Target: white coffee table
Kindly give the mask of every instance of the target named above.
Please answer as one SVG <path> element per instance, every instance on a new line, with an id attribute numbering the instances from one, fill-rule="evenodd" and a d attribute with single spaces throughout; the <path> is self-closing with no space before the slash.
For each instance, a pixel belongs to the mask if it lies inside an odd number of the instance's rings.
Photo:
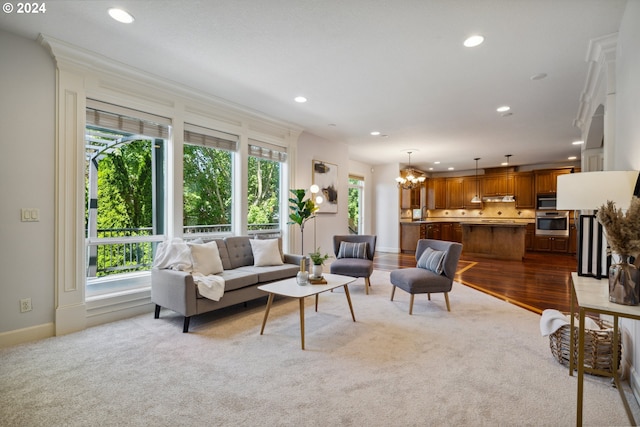
<path id="1" fill-rule="evenodd" d="M 316 296 L 315 305 L 316 312 L 318 307 L 318 294 L 343 286 L 353 321 L 356 321 L 349 293 L 348 284 L 356 280 L 352 277 L 334 274 L 322 274 L 328 284 L 316 285 L 309 284 L 302 286 L 298 285 L 295 278 L 286 279 L 259 286 L 258 289 L 262 290 L 269 293 L 266 309 L 260 333 L 262 335 L 264 330 L 270 309 L 275 295 L 297 298 L 299 299 L 300 317 L 301 346 L 304 351 L 305 346 L 304 325 L 304 298 L 310 296 Z"/>

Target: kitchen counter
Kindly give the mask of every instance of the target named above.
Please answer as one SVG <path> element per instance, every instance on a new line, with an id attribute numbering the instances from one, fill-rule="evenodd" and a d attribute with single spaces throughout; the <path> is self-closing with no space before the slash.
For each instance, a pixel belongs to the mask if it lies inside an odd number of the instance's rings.
<path id="1" fill-rule="evenodd" d="M 525 246 L 526 222 L 512 222 L 501 220 L 485 220 L 481 221 L 471 221 L 461 222 L 463 251 L 467 255 L 485 257 L 497 259 L 520 260 L 524 257 L 525 251 Z"/>

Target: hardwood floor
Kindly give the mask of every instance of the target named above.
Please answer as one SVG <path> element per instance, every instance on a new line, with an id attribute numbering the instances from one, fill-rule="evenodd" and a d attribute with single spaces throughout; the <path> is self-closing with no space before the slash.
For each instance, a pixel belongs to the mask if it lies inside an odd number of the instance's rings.
<path id="1" fill-rule="evenodd" d="M 531 252 L 527 252 L 524 259 L 520 261 L 496 260 L 484 258 L 462 256 L 459 262 L 456 281 L 537 313 L 541 313 L 544 309 L 552 308 L 567 312 L 570 310 L 570 294 L 571 284 L 570 273 L 577 270 L 577 262 L 575 256 Z M 374 268 L 382 270 L 392 270 L 400 268 L 415 267 L 416 262 L 413 254 L 377 253 L 374 259 Z"/>

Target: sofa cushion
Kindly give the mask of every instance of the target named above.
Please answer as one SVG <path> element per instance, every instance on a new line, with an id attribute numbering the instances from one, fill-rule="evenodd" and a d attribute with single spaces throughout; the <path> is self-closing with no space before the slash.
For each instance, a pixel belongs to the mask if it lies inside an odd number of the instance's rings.
<path id="1" fill-rule="evenodd" d="M 246 287 L 247 286 L 255 285 L 259 280 L 258 276 L 255 272 L 238 269 L 233 269 L 231 270 L 226 270 L 219 274 L 225 281 L 225 292 L 227 292 Z"/>
<path id="2" fill-rule="evenodd" d="M 224 238 L 224 240 L 228 253 L 230 264 L 230 269 L 234 269 L 243 266 L 252 266 L 254 263 L 253 253 L 250 242 L 251 238 L 248 236 L 232 236 Z"/>
<path id="3" fill-rule="evenodd" d="M 426 269 L 431 271 L 437 274 L 442 274 L 444 268 L 443 261 L 445 255 L 445 251 L 439 251 L 428 247 L 421 255 L 417 263 L 417 267 Z"/>
<path id="4" fill-rule="evenodd" d="M 340 245 L 338 253 L 337 258 L 351 258 L 368 259 L 367 254 L 367 242 L 358 243 L 342 241 Z"/>
<path id="5" fill-rule="evenodd" d="M 275 266 L 283 264 L 282 256 L 279 249 L 279 243 L 278 239 L 274 239 L 260 240 L 254 239 L 250 241 L 254 259 L 254 266 Z"/>
<path id="6" fill-rule="evenodd" d="M 193 271 L 204 275 L 217 274 L 223 272 L 223 266 L 220 257 L 217 242 L 213 241 L 208 243 L 203 244 L 187 243 L 191 251 L 191 256 L 193 264 Z"/>
<path id="7" fill-rule="evenodd" d="M 264 283 L 272 281 L 295 277 L 300 267 L 292 264 L 281 264 L 283 265 L 257 267 L 251 266 L 240 267 L 236 270 L 240 271 L 249 272 L 257 275 L 260 283 Z"/>

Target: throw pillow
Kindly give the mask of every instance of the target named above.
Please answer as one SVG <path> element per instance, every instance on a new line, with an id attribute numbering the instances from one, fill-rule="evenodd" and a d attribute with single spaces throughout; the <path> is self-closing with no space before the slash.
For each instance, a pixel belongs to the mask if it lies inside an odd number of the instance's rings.
<path id="1" fill-rule="evenodd" d="M 340 245 L 339 250 L 337 258 L 353 258 L 368 259 L 367 255 L 367 251 L 368 247 L 367 242 L 358 243 L 341 241 Z"/>
<path id="2" fill-rule="evenodd" d="M 278 239 L 268 239 L 264 240 L 252 239 L 250 241 L 254 259 L 254 266 L 267 266 L 282 265 L 283 261 L 279 251 Z"/>
<path id="3" fill-rule="evenodd" d="M 444 267 L 443 263 L 445 252 L 443 251 L 438 251 L 431 248 L 427 248 L 422 254 L 418 260 L 417 267 L 426 269 L 431 271 L 437 274 L 442 274 Z"/>
<path id="4" fill-rule="evenodd" d="M 204 275 L 217 274 L 223 272 L 223 267 L 218 248 L 217 243 L 215 241 L 204 244 L 188 243 L 191 250 L 191 254 L 193 265 L 193 271 Z"/>

